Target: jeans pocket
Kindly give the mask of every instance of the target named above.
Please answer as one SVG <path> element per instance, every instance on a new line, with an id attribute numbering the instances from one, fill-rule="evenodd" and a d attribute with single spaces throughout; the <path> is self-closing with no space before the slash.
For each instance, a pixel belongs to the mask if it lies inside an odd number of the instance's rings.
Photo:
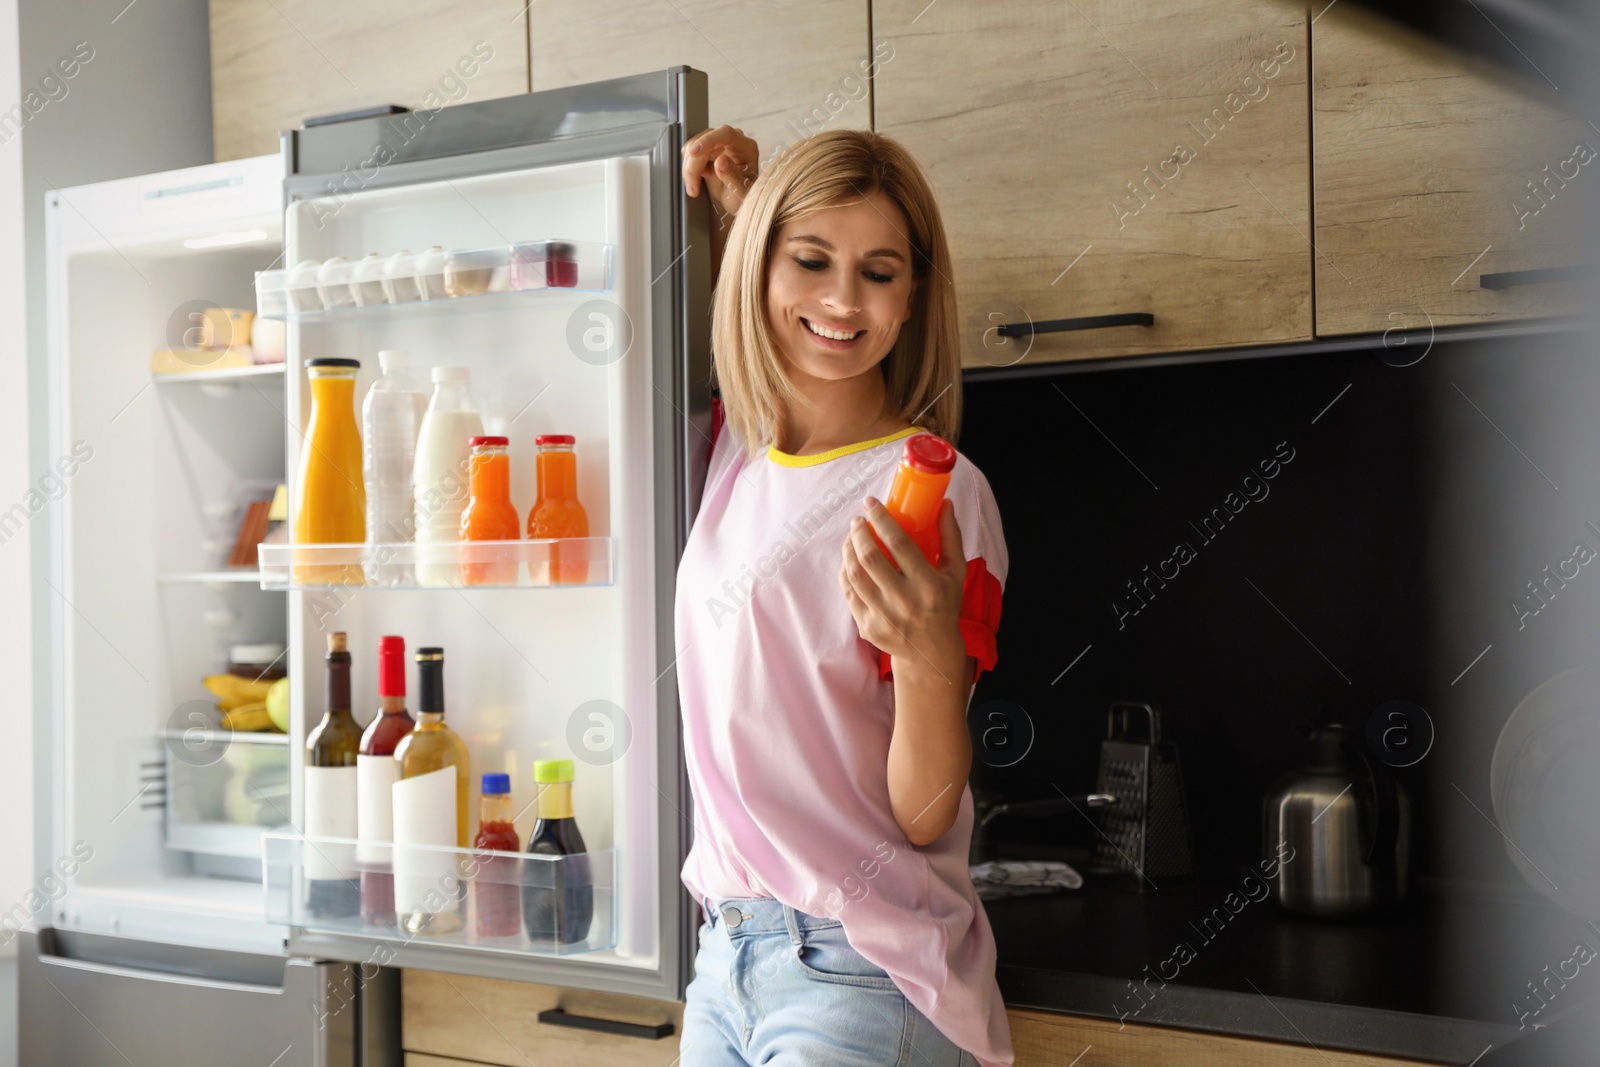
<path id="1" fill-rule="evenodd" d="M 811 980 L 870 989 L 893 990 L 897 987 L 886 971 L 868 960 L 848 944 L 842 926 L 804 932 L 804 942 L 794 947 L 794 958 L 801 972 Z"/>

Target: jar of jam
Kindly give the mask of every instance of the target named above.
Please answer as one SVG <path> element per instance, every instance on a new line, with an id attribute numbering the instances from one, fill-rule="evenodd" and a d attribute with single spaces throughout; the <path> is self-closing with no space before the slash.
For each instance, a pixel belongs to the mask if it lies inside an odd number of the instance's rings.
<path id="1" fill-rule="evenodd" d="M 511 287 L 518 290 L 562 287 L 571 288 L 578 285 L 577 249 L 573 243 L 561 241 L 532 241 L 513 245 L 511 259 Z"/>
<path id="2" fill-rule="evenodd" d="M 287 676 L 284 645 L 275 643 L 236 644 L 230 647 L 228 670 L 229 674 L 249 679 L 269 682 L 278 680 Z"/>

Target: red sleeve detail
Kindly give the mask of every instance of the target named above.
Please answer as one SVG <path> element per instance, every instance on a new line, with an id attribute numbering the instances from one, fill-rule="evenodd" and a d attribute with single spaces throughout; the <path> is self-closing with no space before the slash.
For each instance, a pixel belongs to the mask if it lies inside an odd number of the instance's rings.
<path id="1" fill-rule="evenodd" d="M 712 415 L 711 448 L 714 450 L 718 435 L 725 420 L 722 403 L 720 396 L 713 396 L 711 402 Z"/>
<path id="2" fill-rule="evenodd" d="M 977 660 L 973 682 L 985 671 L 992 669 L 997 659 L 997 645 L 996 638 L 1001 612 L 1002 591 L 999 581 L 988 570 L 983 557 L 968 560 L 959 621 L 959 626 L 967 652 Z M 889 679 L 892 673 L 892 656 L 880 649 L 880 680 Z"/>

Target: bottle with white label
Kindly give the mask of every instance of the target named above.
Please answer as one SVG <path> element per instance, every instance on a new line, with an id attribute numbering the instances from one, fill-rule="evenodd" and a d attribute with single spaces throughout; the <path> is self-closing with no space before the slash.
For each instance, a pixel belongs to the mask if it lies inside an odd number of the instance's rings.
<path id="1" fill-rule="evenodd" d="M 460 871 L 468 854 L 439 851 L 437 847 L 465 850 L 469 842 L 470 756 L 465 742 L 444 723 L 443 648 L 418 648 L 418 724 L 401 741 L 395 752 L 400 778 L 394 785 L 394 876 L 396 912 L 401 929 L 410 934 L 436 934 L 460 929 L 465 895 Z M 430 849 L 409 849 L 410 845 L 436 846 Z"/>
<path id="2" fill-rule="evenodd" d="M 394 751 L 415 725 L 406 707 L 405 641 L 401 636 L 380 637 L 378 683 L 380 711 L 367 727 L 361 739 L 357 765 L 358 779 L 358 856 L 363 868 L 361 875 L 361 914 L 364 921 L 376 925 L 392 925 L 395 921 L 393 877 L 385 868 L 391 863 L 390 843 L 394 840 L 392 788 L 399 775 Z"/>
<path id="3" fill-rule="evenodd" d="M 361 733 L 351 714 L 350 656 L 343 631 L 328 636 L 327 669 L 327 701 L 323 718 L 307 737 L 304 782 L 304 834 L 311 839 L 330 838 L 355 839 L 358 835 L 357 801 L 358 789 L 358 757 Z M 358 915 L 360 908 L 360 891 L 355 856 L 350 846 L 314 840 L 306 844 L 304 860 L 309 889 L 308 906 L 312 917 L 339 918 Z"/>
<path id="4" fill-rule="evenodd" d="M 398 350 L 384 350 L 377 353 L 382 375 L 369 389 L 362 406 L 363 471 L 366 482 L 366 540 L 375 545 L 403 544 L 414 540 L 414 509 L 413 486 L 416 441 L 425 398 L 411 389 L 408 352 Z M 378 548 L 369 551 L 365 577 L 370 585 L 410 585 L 412 567 L 389 557 L 397 550 Z"/>
<path id="5" fill-rule="evenodd" d="M 435 367 L 432 371 L 434 390 L 422 422 L 415 453 L 413 482 L 418 584 L 425 586 L 460 586 L 461 580 L 458 545 L 460 541 L 460 515 L 468 503 L 470 482 L 470 438 L 484 434 L 482 421 L 469 390 L 470 369 L 463 367 Z"/>

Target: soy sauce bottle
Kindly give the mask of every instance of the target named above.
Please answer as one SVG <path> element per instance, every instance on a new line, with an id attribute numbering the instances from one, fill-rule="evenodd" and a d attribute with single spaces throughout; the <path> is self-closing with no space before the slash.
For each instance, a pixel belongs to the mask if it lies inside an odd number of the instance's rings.
<path id="1" fill-rule="evenodd" d="M 537 789 L 538 819 L 531 831 L 526 853 L 565 859 L 529 861 L 522 891 L 523 922 L 528 938 L 535 943 L 572 944 L 588 939 L 594 910 L 592 881 L 586 847 L 573 815 L 572 788 L 574 765 L 571 759 L 534 761 L 533 773 Z"/>

